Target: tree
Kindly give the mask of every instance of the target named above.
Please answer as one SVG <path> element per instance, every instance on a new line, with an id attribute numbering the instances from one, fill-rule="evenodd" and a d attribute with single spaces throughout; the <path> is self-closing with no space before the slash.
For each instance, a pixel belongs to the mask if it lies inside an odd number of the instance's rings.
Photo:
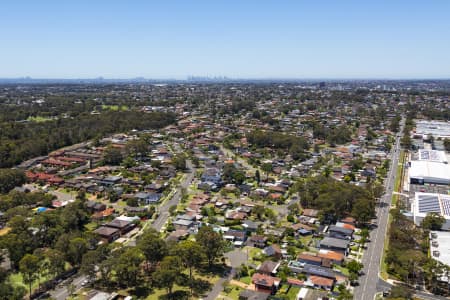
<path id="1" fill-rule="evenodd" d="M 171 216 L 174 216 L 176 213 L 177 209 L 177 205 L 171 205 L 169 208 L 169 212 Z"/>
<path id="2" fill-rule="evenodd" d="M 31 300 L 32 290 L 32 283 L 36 280 L 38 276 L 39 264 L 39 258 L 36 256 L 31 254 L 27 254 L 20 260 L 19 265 L 19 270 L 22 274 L 24 283 L 29 285 L 29 294 Z"/>
<path id="3" fill-rule="evenodd" d="M 49 274 L 53 275 L 55 277 L 59 276 L 60 274 L 64 272 L 65 267 L 65 263 L 64 256 L 62 253 L 57 250 L 53 249 L 49 249 L 45 252 L 45 256 L 48 261 L 48 268 Z"/>
<path id="4" fill-rule="evenodd" d="M 181 262 L 179 257 L 173 256 L 166 256 L 162 261 L 159 267 L 155 273 L 154 278 L 158 287 L 166 288 L 169 300 L 172 296 L 172 290 L 176 279 L 180 276 L 181 270 Z"/>
<path id="5" fill-rule="evenodd" d="M 183 171 L 187 169 L 186 158 L 184 155 L 177 155 L 173 157 L 172 158 L 172 162 L 174 166 L 177 170 L 179 170 Z"/>
<path id="6" fill-rule="evenodd" d="M 351 293 L 348 289 L 346 289 L 345 285 L 342 284 L 338 286 L 338 288 L 339 294 L 337 298 L 339 300 L 351 300 L 353 299 L 353 295 Z"/>
<path id="7" fill-rule="evenodd" d="M 444 146 L 446 151 L 449 152 L 450 152 L 450 140 L 449 138 L 445 138 L 444 141 Z"/>
<path id="8" fill-rule="evenodd" d="M 209 267 L 211 267 L 215 259 L 221 257 L 224 252 L 224 247 L 225 245 L 221 234 L 213 230 L 212 226 L 202 226 L 199 230 L 195 240 L 202 246 L 204 251 L 207 258 Z"/>
<path id="9" fill-rule="evenodd" d="M 413 294 L 411 290 L 408 288 L 404 286 L 397 285 L 392 287 L 391 292 L 387 299 L 405 299 L 407 300 L 412 299 Z"/>
<path id="10" fill-rule="evenodd" d="M 99 263 L 100 256 L 99 258 L 97 251 L 93 250 L 87 252 L 83 255 L 81 265 L 80 272 L 88 277 L 89 280 L 95 280 L 96 276 L 96 264 Z"/>
<path id="11" fill-rule="evenodd" d="M 363 267 L 363 264 L 354 260 L 353 260 L 346 264 L 347 269 L 348 269 L 350 274 L 349 278 L 350 282 L 355 282 L 358 280 L 359 274 Z"/>
<path id="12" fill-rule="evenodd" d="M 83 238 L 79 237 L 77 237 L 70 240 L 68 246 L 68 250 L 66 254 L 67 258 L 68 261 L 73 265 L 80 265 L 82 261 L 82 257 L 86 251 L 87 251 L 88 247 L 87 241 Z"/>
<path id="13" fill-rule="evenodd" d="M 361 230 L 360 234 L 359 234 L 361 238 L 360 240 L 360 244 L 363 245 L 366 243 L 368 238 L 370 234 L 368 229 L 366 228 L 365 228 L 361 229 Z"/>
<path id="14" fill-rule="evenodd" d="M 426 215 L 421 224 L 422 228 L 426 230 L 441 230 L 442 227 L 445 222 L 446 221 L 444 217 L 439 214 L 435 212 L 431 212 Z"/>
<path id="15" fill-rule="evenodd" d="M 193 241 L 185 240 L 178 244 L 173 252 L 181 259 L 182 264 L 189 270 L 189 284 L 192 295 L 192 292 L 193 277 L 192 273 L 194 268 L 200 267 L 204 259 L 204 253 L 202 247 L 198 243 Z"/>
<path id="16" fill-rule="evenodd" d="M 139 238 L 137 242 L 137 246 L 143 253 L 148 264 L 153 267 L 159 262 L 167 255 L 168 251 L 167 245 L 164 239 L 161 238 L 156 230 L 151 229 L 144 232 Z"/>
<path id="17" fill-rule="evenodd" d="M 0 169 L 0 193 L 7 193 L 15 187 L 20 186 L 26 182 L 26 178 L 24 172 L 20 170 L 14 169 Z"/>
<path id="18" fill-rule="evenodd" d="M 261 168 L 266 174 L 266 180 L 267 180 L 269 173 L 272 171 L 273 167 L 271 163 L 264 163 L 261 167 Z"/>
<path id="19" fill-rule="evenodd" d="M 364 199 L 360 199 L 353 204 L 352 212 L 352 216 L 356 219 L 357 222 L 362 223 L 366 223 L 371 219 L 372 219 L 374 215 L 374 211 L 373 202 L 369 202 L 368 200 Z"/>
<path id="20" fill-rule="evenodd" d="M 259 185 L 261 179 L 260 174 L 260 172 L 258 168 L 255 173 L 255 179 L 258 185 Z"/>
<path id="21" fill-rule="evenodd" d="M 103 160 L 105 164 L 114 165 L 120 165 L 123 159 L 123 157 L 120 149 L 112 147 L 113 146 L 108 146 L 105 150 Z"/>
<path id="22" fill-rule="evenodd" d="M 140 271 L 141 269 L 140 265 L 145 259 L 144 255 L 140 249 L 135 247 L 127 247 L 121 253 L 115 264 L 113 268 L 116 274 L 118 280 L 120 284 L 129 287 L 138 285 Z"/>

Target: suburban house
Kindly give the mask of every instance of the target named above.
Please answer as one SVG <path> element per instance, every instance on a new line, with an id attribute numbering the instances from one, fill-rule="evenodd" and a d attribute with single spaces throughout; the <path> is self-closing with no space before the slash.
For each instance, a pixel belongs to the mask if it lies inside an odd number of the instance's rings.
<path id="1" fill-rule="evenodd" d="M 250 237 L 248 244 L 251 246 L 259 248 L 263 248 L 266 247 L 267 243 L 267 237 L 262 235 L 254 235 Z"/>
<path id="2" fill-rule="evenodd" d="M 276 262 L 268 260 L 266 260 L 257 268 L 257 272 L 263 274 L 274 276 L 275 276 L 280 265 L 280 262 Z"/>
<path id="3" fill-rule="evenodd" d="M 314 276 L 309 276 L 308 280 L 306 283 L 308 286 L 309 284 L 317 288 L 331 291 L 332 290 L 334 286 L 335 280 L 329 278 L 318 276 L 316 276 L 312 275 Z"/>
<path id="4" fill-rule="evenodd" d="M 353 236 L 353 230 L 348 228 L 343 227 L 339 227 L 335 225 L 331 225 L 329 228 L 328 233 L 329 231 L 329 236 L 333 238 L 344 239 L 351 240 Z"/>
<path id="5" fill-rule="evenodd" d="M 320 247 L 321 251 L 323 249 L 336 251 L 342 253 L 345 255 L 347 255 L 349 251 L 350 240 L 341 239 L 330 237 L 325 237 L 320 243 Z"/>
<path id="6" fill-rule="evenodd" d="M 263 249 L 263 253 L 268 256 L 272 256 L 279 259 L 283 257 L 282 252 L 279 246 L 280 245 L 274 244 L 271 245 Z"/>
<path id="7" fill-rule="evenodd" d="M 147 205 L 150 204 L 158 203 L 160 200 L 163 194 L 157 193 L 139 192 L 134 195 L 134 199 L 135 197 L 139 202 L 139 203 Z"/>
<path id="8" fill-rule="evenodd" d="M 194 222 L 192 220 L 178 219 L 174 221 L 173 221 L 172 225 L 173 224 L 176 230 L 188 230 L 194 226 Z"/>
<path id="9" fill-rule="evenodd" d="M 317 256 L 304 253 L 298 255 L 297 260 L 301 263 L 314 265 L 321 266 L 322 264 L 322 258 Z"/>
<path id="10" fill-rule="evenodd" d="M 121 235 L 125 234 L 132 230 L 135 226 L 136 225 L 132 222 L 127 220 L 122 220 L 118 218 L 116 218 L 110 222 L 104 225 L 104 226 L 112 228 L 115 228 L 119 230 Z"/>
<path id="11" fill-rule="evenodd" d="M 261 292 L 269 293 L 271 294 L 275 294 L 279 287 L 281 280 L 280 278 L 274 277 L 267 275 L 259 273 L 255 273 L 252 277 L 252 282 L 255 286 L 256 291 Z"/>
<path id="12" fill-rule="evenodd" d="M 112 242 L 120 237 L 120 231 L 119 229 L 105 226 L 101 226 L 95 230 L 94 233 L 98 235 L 101 239 L 103 241 L 108 243 Z"/>

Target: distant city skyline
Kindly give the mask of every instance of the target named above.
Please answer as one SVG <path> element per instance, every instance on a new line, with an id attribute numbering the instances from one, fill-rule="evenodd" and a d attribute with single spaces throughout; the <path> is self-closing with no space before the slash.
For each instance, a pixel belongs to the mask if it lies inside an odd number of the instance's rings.
<path id="1" fill-rule="evenodd" d="M 225 77 L 237 79 L 450 79 L 450 41 L 448 37 L 450 30 L 450 1 L 439 0 L 435 1 L 337 1 L 255 1 L 204 1 L 96 1 L 30 1 L 20 0 L 3 2 L 0 14 L 0 32 L 3 40 L 0 49 L 0 78 L 73 79 L 103 78 L 108 79 L 131 79 L 141 77 L 148 79 L 186 79 L 190 76 L 201 77 Z"/>

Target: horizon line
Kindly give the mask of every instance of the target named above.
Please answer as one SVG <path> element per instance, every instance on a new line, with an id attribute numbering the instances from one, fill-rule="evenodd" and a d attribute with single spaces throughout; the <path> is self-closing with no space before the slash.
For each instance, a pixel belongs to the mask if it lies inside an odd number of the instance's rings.
<path id="1" fill-rule="evenodd" d="M 22 81 L 36 81 L 40 80 L 47 81 L 58 81 L 56 80 L 65 81 L 79 80 L 100 81 L 155 81 L 159 80 L 174 81 L 235 81 L 244 80 L 265 81 L 270 80 L 279 81 L 283 80 L 294 81 L 353 81 L 376 80 L 405 81 L 424 80 L 424 81 L 437 80 L 450 80 L 450 77 L 376 77 L 378 76 L 370 77 L 275 77 L 231 77 L 222 75 L 212 76 L 199 76 L 189 75 L 182 78 L 172 77 L 145 77 L 141 76 L 129 77 L 105 77 L 101 76 L 93 77 L 33 77 L 29 76 L 17 77 L 0 77 L 0 81 L 15 81 L 13 80 Z"/>

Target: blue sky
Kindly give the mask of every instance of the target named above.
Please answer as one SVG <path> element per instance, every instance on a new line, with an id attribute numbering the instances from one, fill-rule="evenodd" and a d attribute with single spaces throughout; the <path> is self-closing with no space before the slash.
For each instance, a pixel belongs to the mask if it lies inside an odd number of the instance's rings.
<path id="1" fill-rule="evenodd" d="M 336 0 L 290 1 L 238 0 L 178 0 L 145 1 L 105 0 L 40 1 L 4 0 L 0 7 L 0 77 L 71 78 L 91 78 L 101 76 L 108 78 L 128 78 L 142 76 L 149 78 L 184 78 L 188 75 L 207 76 L 226 76 L 239 78 L 450 78 L 450 0 L 421 1 L 385 0 L 370 1 Z"/>

